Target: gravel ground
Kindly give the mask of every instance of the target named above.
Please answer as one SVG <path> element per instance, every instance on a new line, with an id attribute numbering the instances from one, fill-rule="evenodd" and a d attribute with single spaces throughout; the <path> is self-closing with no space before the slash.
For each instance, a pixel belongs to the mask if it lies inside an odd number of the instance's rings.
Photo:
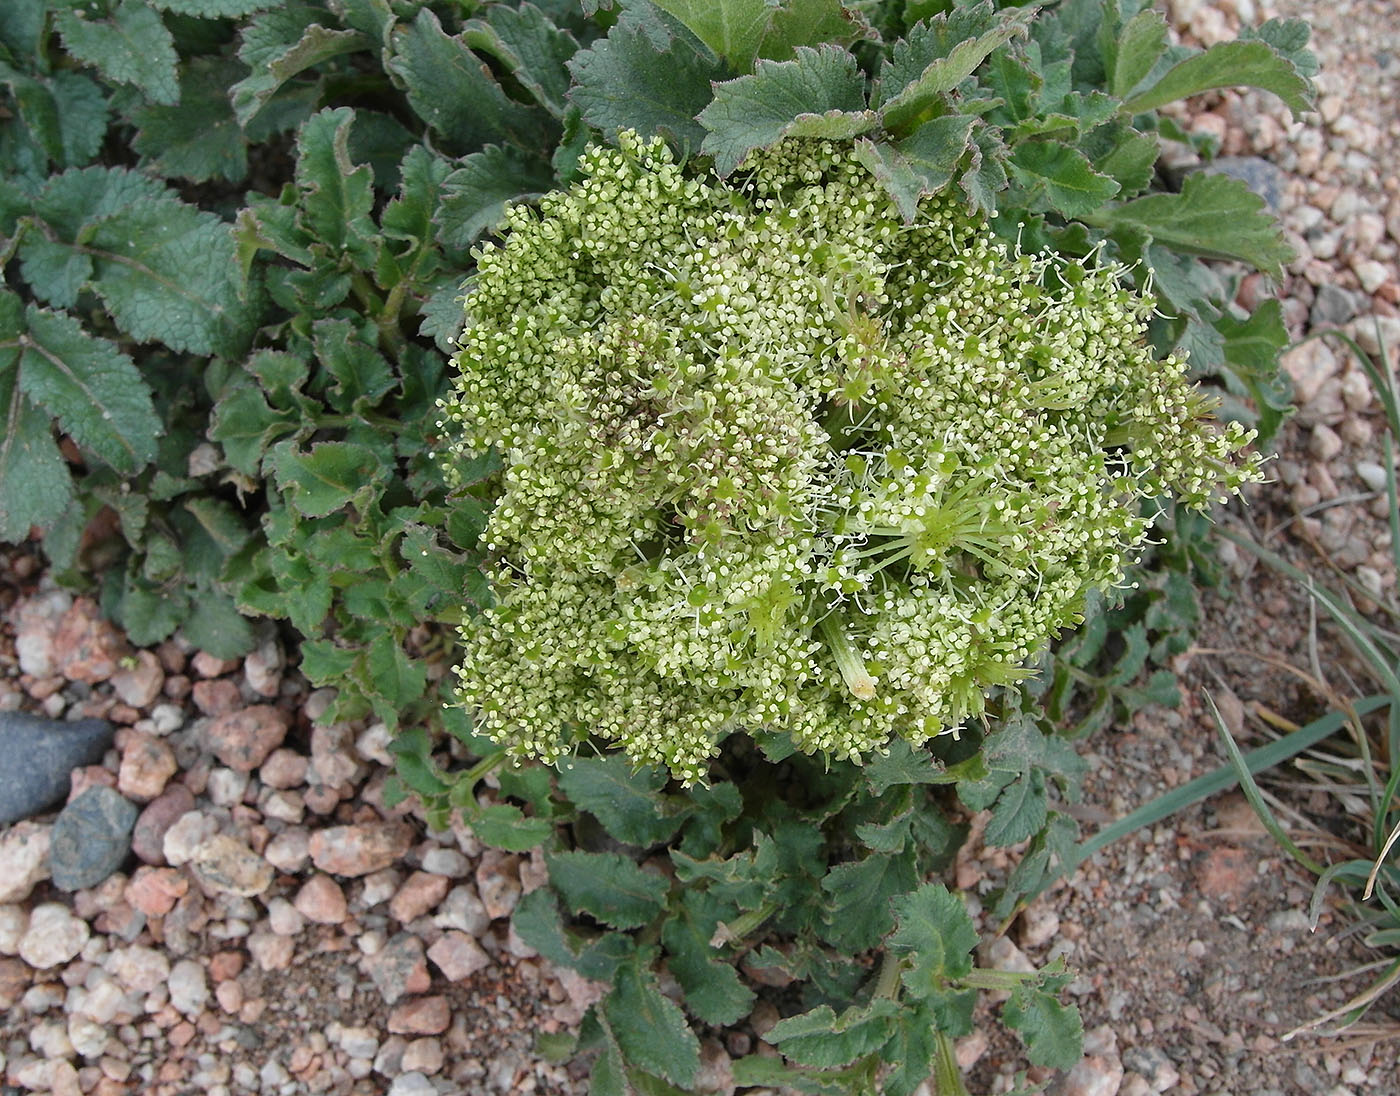
<path id="1" fill-rule="evenodd" d="M 466 830 L 432 834 L 409 808 L 385 808 L 386 733 L 378 726 L 315 727 L 327 698 L 308 690 L 271 638 L 245 661 L 225 662 L 174 644 L 133 652 L 89 603 L 48 587 L 33 556 L 19 551 L 0 561 L 0 705 L 64 717 L 101 714 L 122 728 L 103 762 L 77 772 L 72 796 L 104 784 L 141 806 L 134 868 L 74 894 L 56 888 L 39 855 L 53 839 L 51 815 L 0 832 L 0 1073 L 17 1090 L 68 1094 L 427 1093 L 582 1093 L 578 1076 L 532 1057 L 533 1035 L 577 1023 L 591 987 L 546 968 L 507 928 L 514 901 L 542 878 L 537 860 L 484 853 Z M 1372 1029 L 1358 1039 L 1280 1038 L 1361 987 L 1357 979 L 1318 982 L 1370 958 L 1331 911 L 1312 935 L 1302 914 L 1312 881 L 1277 852 L 1238 796 L 1220 797 L 1104 852 L 1030 911 L 983 960 L 1006 968 L 1063 954 L 1080 973 L 1072 988 L 1089 1028 L 1089 1057 L 1053 1090 L 1065 1096 L 1400 1092 L 1398 1041 Z M 1224 154 L 1263 157 L 1282 171 L 1281 211 L 1299 254 L 1283 289 L 1293 335 L 1338 323 L 1364 334 L 1378 316 L 1399 347 L 1400 141 L 1400 20 L 1391 1 L 1173 0 L 1173 23 L 1204 44 L 1274 14 L 1309 18 L 1322 65 L 1320 113 L 1297 124 L 1268 96 L 1226 93 L 1192 104 L 1191 124 L 1222 136 Z M 1248 657 L 1252 651 L 1306 666 L 1307 610 L 1297 591 L 1229 552 L 1231 598 L 1211 597 L 1201 645 L 1239 653 L 1183 657 L 1185 705 L 1177 712 L 1150 711 L 1088 743 L 1091 775 L 1081 818 L 1086 831 L 1221 763 L 1199 689 L 1209 685 L 1246 742 L 1257 733 L 1258 706 L 1303 720 L 1321 705 L 1293 676 Z M 1378 593 L 1395 585 L 1378 484 L 1380 415 L 1360 372 L 1315 342 L 1288 356 L 1303 410 L 1281 435 L 1275 480 L 1223 518 L 1316 568 L 1319 553 Z M 1006 1092 L 1022 1062 L 990 1018 L 958 1048 L 978 1091 Z M 959 883 L 975 894 L 992 888 L 1015 857 L 972 843 L 958 862 Z M 773 1018 L 763 1014 L 730 1037 L 736 1050 Z M 1260 292 L 1258 279 L 1243 279 L 1242 300 Z"/>

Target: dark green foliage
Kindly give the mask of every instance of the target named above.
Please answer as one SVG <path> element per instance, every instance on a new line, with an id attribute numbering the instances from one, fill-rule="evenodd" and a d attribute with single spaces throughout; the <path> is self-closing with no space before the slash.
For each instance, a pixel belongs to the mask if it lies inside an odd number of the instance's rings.
<path id="1" fill-rule="evenodd" d="M 751 970 L 796 980 L 779 1000 L 786 1018 L 768 1036 L 786 1057 L 737 1060 L 736 1081 L 816 1093 L 912 1093 L 934 1070 L 947 1071 L 980 989 L 1009 992 L 1002 1014 L 1038 1065 L 1070 1066 L 1079 1053 L 1078 1013 L 1058 1001 L 1067 974 L 1006 975 L 973 968 L 974 928 L 960 899 L 936 883 L 965 837 L 969 811 L 988 810 L 987 841 L 1026 849 L 989 911 L 1004 919 L 1073 860 L 1078 831 L 1062 810 L 1084 768 L 1056 727 L 1083 734 L 1142 704 L 1175 699 L 1165 660 L 1185 647 L 1197 613 L 1193 583 L 1211 579 L 1202 521 L 1182 514 L 1122 605 L 1095 605 L 1027 687 L 991 699 L 992 722 L 918 750 L 899 740 L 861 767 L 820 764 L 735 735 L 704 785 L 686 789 L 586 749 L 558 770 L 503 770 L 493 791 L 481 781 L 501 760 L 446 698 L 451 630 L 491 599 L 479 544 L 501 463 L 483 457 L 450 493 L 436 458 L 437 416 L 477 241 L 501 224 L 505 208 L 571 182 L 581 149 L 627 128 L 665 136 L 698 170 L 742 171 L 746 155 L 792 135 L 848 140 L 912 220 L 921 196 L 954 185 L 1023 246 L 1122 260 L 1159 298 L 1153 345 L 1183 351 L 1267 437 L 1289 406 L 1275 363 L 1285 335 L 1275 301 L 1246 315 L 1211 260 L 1232 259 L 1275 274 L 1289 257 L 1275 223 L 1240 182 L 1193 174 L 1179 194 L 1162 190 L 1154 170 L 1159 139 L 1187 139 L 1153 108 L 1208 88 L 1247 82 L 1306 110 L 1314 65 L 1303 24 L 1276 20 L 1203 52 L 1169 46 L 1161 18 L 1136 0 L 1067 0 L 1046 10 L 985 0 L 614 0 L 457 3 L 399 0 L 9 0 L 0 4 L 0 360 L 0 539 L 39 537 L 59 577 L 92 587 L 137 644 L 155 643 L 180 630 L 195 647 L 233 658 L 254 643 L 253 618 L 275 618 L 297 634 L 303 674 L 337 692 L 326 718 L 378 720 L 397 730 L 392 798 L 416 794 L 437 827 L 459 811 L 484 843 L 520 853 L 543 845 L 552 883 L 520 900 L 515 931 L 549 960 L 609 986 L 578 1035 L 596 1093 L 683 1093 L 698 1075 L 700 1040 L 745 1017 L 765 990 Z"/>

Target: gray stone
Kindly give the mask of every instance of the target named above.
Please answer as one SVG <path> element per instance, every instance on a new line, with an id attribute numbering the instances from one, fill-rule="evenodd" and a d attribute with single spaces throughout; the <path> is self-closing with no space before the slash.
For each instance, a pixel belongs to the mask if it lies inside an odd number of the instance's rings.
<path id="1" fill-rule="evenodd" d="M 1357 314 L 1358 304 L 1355 294 L 1336 285 L 1326 283 L 1318 288 L 1309 316 L 1310 328 L 1314 329 L 1331 327 L 1343 324 L 1350 320 Z"/>
<path id="2" fill-rule="evenodd" d="M 111 788 L 99 785 L 87 789 L 61 812 L 53 826 L 50 853 L 50 869 L 54 885 L 66 892 L 95 886 L 105 880 L 122 865 L 131 849 L 131 834 L 139 812 L 136 806 Z"/>
<path id="3" fill-rule="evenodd" d="M 1287 182 L 1287 174 L 1268 160 L 1251 156 L 1228 156 L 1217 158 L 1204 168 L 1207 173 L 1225 175 L 1238 179 L 1264 200 L 1272 211 L 1277 212 L 1281 209 Z"/>
<path id="4" fill-rule="evenodd" d="M 114 727 L 103 719 L 85 719 L 72 722 L 56 721 L 20 712 L 0 711 L 0 826 L 38 814 L 60 802 L 69 794 L 71 769 L 100 762 L 113 739 Z"/>

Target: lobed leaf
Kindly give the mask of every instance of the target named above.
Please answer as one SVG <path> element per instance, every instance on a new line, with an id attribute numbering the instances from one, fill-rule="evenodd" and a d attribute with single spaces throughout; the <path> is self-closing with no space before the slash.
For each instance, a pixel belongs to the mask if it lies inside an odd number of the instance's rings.
<path id="1" fill-rule="evenodd" d="M 760 61 L 754 73 L 715 86 L 713 100 L 696 118 L 708 131 L 700 150 L 714 157 L 716 170 L 721 176 L 731 175 L 751 150 L 769 147 L 787 136 L 810 136 L 849 139 L 876 126 L 876 114 L 866 109 L 864 78 L 853 55 L 837 46 L 817 48 L 798 47 L 795 61 Z"/>
<path id="2" fill-rule="evenodd" d="M 646 23 L 629 9 L 605 38 L 578 52 L 568 63 L 575 82 L 568 96 L 589 125 L 611 136 L 624 129 L 660 134 L 679 148 L 698 149 L 707 133 L 695 119 L 712 99 L 711 81 L 723 79 L 727 73 L 719 60 L 691 35 Z"/>
<path id="3" fill-rule="evenodd" d="M 615 853 L 596 853 L 577 851 L 554 854 L 546 857 L 551 883 L 569 909 L 576 913 L 586 913 L 598 921 L 620 929 L 633 929 L 647 923 L 662 911 L 669 884 L 663 877 L 646 871 L 630 860 Z"/>
<path id="4" fill-rule="evenodd" d="M 1284 101 L 1295 118 L 1312 109 L 1313 95 L 1310 84 L 1292 63 L 1263 39 L 1222 42 L 1173 66 L 1153 84 L 1124 103 L 1123 111 L 1130 114 L 1152 111 L 1174 101 L 1219 88 L 1247 86 L 1271 92 Z"/>
<path id="5" fill-rule="evenodd" d="M 846 1065 L 879 1049 L 893 1033 L 899 1005 L 890 998 L 877 997 L 865 1005 L 851 1006 L 838 1015 L 830 1005 L 822 1005 L 807 1012 L 780 1020 L 765 1036 L 765 1040 L 778 1046 L 787 1058 L 804 1065 L 827 1068 Z"/>
<path id="6" fill-rule="evenodd" d="M 774 5 L 768 0 L 651 0 L 660 8 L 676 18 L 718 57 L 726 61 L 735 72 L 746 73 L 751 71 L 774 16 Z"/>
<path id="7" fill-rule="evenodd" d="M 372 43 L 359 31 L 326 27 L 320 21 L 327 13 L 322 9 L 294 1 L 260 13 L 243 28 L 238 56 L 252 72 L 231 88 L 233 110 L 240 125 L 247 128 L 286 83 L 301 73 L 336 57 L 364 49 Z"/>
<path id="8" fill-rule="evenodd" d="M 649 967 L 656 951 L 650 949 L 637 953 L 619 968 L 613 991 L 606 1000 L 606 1009 L 619 1047 L 628 1063 L 686 1089 L 693 1084 L 700 1067 L 699 1042 L 680 1009 L 660 992 Z"/>
<path id="9" fill-rule="evenodd" d="M 919 997 L 930 996 L 942 982 L 965 977 L 972 968 L 972 952 L 978 942 L 978 934 L 962 898 L 940 884 L 928 883 L 894 901 L 896 928 L 886 944 L 892 951 L 909 955 L 914 964 L 904 975 L 905 985 Z"/>
<path id="10" fill-rule="evenodd" d="M 154 103 L 172 105 L 179 101 L 177 70 L 178 58 L 172 36 L 157 13 L 140 0 L 122 0 L 109 18 L 88 19 L 82 7 L 55 10 L 51 16 L 67 53 L 80 62 L 93 66 L 112 82 L 135 86 Z"/>
<path id="11" fill-rule="evenodd" d="M 1069 1069 L 1078 1063 L 1082 1054 L 1083 1024 L 1077 1008 L 1061 1004 L 1053 994 L 1030 982 L 1023 982 L 1012 993 L 1002 1010 L 1002 1020 L 1020 1035 L 1026 1044 L 1028 1057 L 1033 1064 L 1060 1069 Z"/>
<path id="12" fill-rule="evenodd" d="M 649 847 L 667 839 L 679 828 L 683 818 L 670 813 L 660 791 L 667 779 L 664 771 L 655 767 L 635 771 L 628 760 L 619 753 L 601 757 L 575 757 L 559 762 L 559 787 L 574 804 L 594 815 L 612 837 L 626 844 Z"/>
<path id="13" fill-rule="evenodd" d="M 566 64 L 578 50 L 578 43 L 571 34 L 559 28 L 535 5 L 525 1 L 517 9 L 499 3 L 486 7 L 486 20 L 471 20 L 463 28 L 462 39 L 468 46 L 489 53 L 500 61 L 517 81 L 544 107 L 557 118 L 564 117 L 570 80 Z"/>
<path id="14" fill-rule="evenodd" d="M 1015 147 L 1008 162 L 1011 175 L 1047 206 L 1068 219 L 1083 217 L 1098 209 L 1117 194 L 1121 188 L 1117 181 L 1096 171 L 1081 151 L 1060 141 L 1038 140 L 1023 142 Z"/>
<path id="15" fill-rule="evenodd" d="M 468 248 L 477 237 L 500 222 L 508 203 L 535 198 L 549 191 L 555 184 L 554 168 L 542 159 L 509 146 L 490 145 L 462 159 L 460 167 L 445 178 L 441 187 L 440 202 L 435 219 L 438 229 L 438 237 L 446 247 Z"/>

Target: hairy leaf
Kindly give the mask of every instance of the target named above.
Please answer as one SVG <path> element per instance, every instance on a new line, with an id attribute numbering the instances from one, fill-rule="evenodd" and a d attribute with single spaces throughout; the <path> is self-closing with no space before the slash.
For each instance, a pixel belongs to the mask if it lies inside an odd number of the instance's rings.
<path id="1" fill-rule="evenodd" d="M 555 117 L 563 118 L 570 79 L 565 65 L 578 49 L 578 44 L 570 33 L 559 28 L 537 7 L 526 1 L 518 9 L 501 4 L 490 5 L 486 10 L 486 20 L 472 20 L 463 29 L 462 39 L 468 46 L 494 55 L 531 95 Z"/>
<path id="2" fill-rule="evenodd" d="M 1265 202 L 1240 181 L 1225 175 L 1198 173 L 1187 176 L 1180 194 L 1151 194 L 1120 205 L 1100 209 L 1085 220 L 1105 229 L 1133 228 L 1145 232 L 1156 241 L 1186 253 L 1215 258 L 1244 261 L 1269 274 L 1279 276 L 1285 263 L 1292 260 L 1292 251 L 1284 241 L 1278 223 L 1264 212 Z"/>
<path id="3" fill-rule="evenodd" d="M 853 952 L 875 947 L 895 922 L 890 900 L 913 888 L 918 882 L 912 850 L 896 854 L 876 854 L 834 866 L 822 881 L 822 889 L 828 896 L 826 912 L 828 923 L 822 934 L 832 945 Z"/>
<path id="4" fill-rule="evenodd" d="M 735 1023 L 750 1012 L 755 998 L 753 991 L 743 984 L 734 965 L 716 958 L 711 939 L 719 922 L 722 905 L 706 892 L 691 888 L 686 890 L 678 909 L 674 907 L 663 924 L 662 941 L 670 954 L 667 966 L 681 984 L 689 1011 L 705 1023 L 721 1026 Z"/>
<path id="5" fill-rule="evenodd" d="M 535 847 L 548 840 L 553 833 L 553 823 L 546 819 L 525 817 L 518 807 L 508 804 L 498 804 L 483 809 L 469 822 L 473 833 L 487 846 L 514 852 L 523 852 Z M 598 975 L 585 975 L 592 978 Z"/>
<path id="6" fill-rule="evenodd" d="M 864 78 L 853 56 L 839 47 L 828 46 L 817 49 L 798 47 L 795 61 L 760 61 L 754 74 L 716 85 L 713 100 L 697 117 L 708 132 L 700 151 L 713 155 L 719 175 L 731 174 L 751 150 L 770 147 L 786 136 L 818 136 L 846 140 L 875 126 L 877 117 L 865 108 Z"/>
<path id="7" fill-rule="evenodd" d="M 946 980 L 963 978 L 972 968 L 972 952 L 978 942 L 978 934 L 962 899 L 940 884 L 928 883 L 894 901 L 898 926 L 887 942 L 890 950 L 911 956 L 914 965 L 903 974 L 906 986 L 919 997 L 932 996 Z"/>
<path id="8" fill-rule="evenodd" d="M 572 802 L 595 816 L 612 837 L 627 844 L 648 847 L 670 838 L 683 819 L 668 812 L 665 801 L 658 793 L 667 781 L 664 771 L 655 767 L 635 772 L 626 758 L 618 754 L 601 757 L 575 757 L 559 763 L 559 786 Z"/>
<path id="9" fill-rule="evenodd" d="M 233 110 L 241 126 L 247 127 L 286 83 L 301 73 L 336 57 L 363 49 L 370 45 L 369 39 L 358 31 L 329 28 L 318 21 L 328 13 L 304 3 L 293 2 L 259 14 L 243 28 L 238 58 L 251 68 L 250 74 L 232 88 Z"/>
<path id="10" fill-rule="evenodd" d="M 707 132 L 694 118 L 712 99 L 711 82 L 725 77 L 725 67 L 697 40 L 685 33 L 669 33 L 662 27 L 657 41 L 655 29 L 627 12 L 606 37 L 576 54 L 568 64 L 575 81 L 569 97 L 587 123 L 611 136 L 624 129 L 660 134 L 684 150 L 698 150 Z"/>
<path id="11" fill-rule="evenodd" d="M 1061 1004 L 1054 995 L 1033 983 L 1025 982 L 1016 988 L 1002 1010 L 1002 1020 L 1020 1035 L 1026 1044 L 1028 1057 L 1034 1064 L 1060 1069 L 1069 1069 L 1078 1063 L 1082 1054 L 1083 1024 L 1077 1008 Z"/>
<path id="12" fill-rule="evenodd" d="M 888 1040 L 894 1029 L 894 1019 L 900 1007 L 893 999 L 876 997 L 867 1005 L 849 1007 L 838 1015 L 830 1005 L 823 1005 L 804 1013 L 783 1019 L 765 1034 L 765 1040 L 778 1046 L 786 1057 L 801 1064 L 825 1068 L 845 1065 L 876 1050 Z"/>
<path id="13" fill-rule="evenodd" d="M 827 42 L 844 47 L 862 39 L 874 36 L 874 32 L 858 11 L 847 9 L 841 0 L 785 0 L 773 14 L 770 27 L 760 40 L 758 56 L 768 59 L 781 61 L 791 59 L 799 46 L 816 47 Z"/>
<path id="14" fill-rule="evenodd" d="M 1167 45 L 1167 26 L 1165 17 L 1150 8 L 1138 13 L 1123 28 L 1117 42 L 1108 91 L 1121 98 L 1127 96 L 1148 74 Z"/>
<path id="15" fill-rule="evenodd" d="M 630 860 L 615 853 L 594 853 L 578 851 L 555 854 L 546 858 L 551 882 L 569 908 L 576 913 L 585 913 L 615 928 L 628 929 L 640 927 L 661 912 L 668 885 L 663 877 L 645 871 Z"/>
<path id="16" fill-rule="evenodd" d="M 278 0 L 147 0 L 153 7 L 177 14 L 209 19 L 222 18 L 238 18 L 275 6 Z"/>
<path id="17" fill-rule="evenodd" d="M 903 217 L 911 223 L 915 220 L 920 199 L 945 187 L 955 176 L 967 149 L 974 120 L 971 116 L 954 114 L 935 119 L 925 123 L 896 145 L 865 140 L 858 142 L 856 156 L 885 187 L 897 204 Z"/>
<path id="18" fill-rule="evenodd" d="M 656 6 L 674 16 L 717 56 L 725 60 L 735 72 L 746 73 L 751 71 L 774 15 L 774 6 L 767 0 L 653 0 Z"/>
<path id="19" fill-rule="evenodd" d="M 1262 40 L 1221 42 L 1202 53 L 1176 64 L 1148 88 L 1127 101 L 1122 108 L 1125 112 L 1133 114 L 1154 110 L 1173 101 L 1218 88 L 1247 86 L 1269 91 L 1284 101 L 1296 119 L 1312 108 L 1313 97 L 1310 85 L 1291 62 Z"/>
<path id="20" fill-rule="evenodd" d="M 110 18 L 88 20 L 82 7 L 53 11 L 54 26 L 62 38 L 65 50 L 75 59 L 96 68 L 112 83 L 129 84 L 141 90 L 152 102 L 169 105 L 178 102 L 177 57 L 173 39 L 157 13 L 140 0 L 122 0 Z"/>
<path id="21" fill-rule="evenodd" d="M 347 144 L 355 113 L 348 107 L 323 110 L 306 121 L 298 135 L 297 182 L 308 195 L 302 211 L 313 240 L 334 253 L 344 252 L 360 265 L 367 265 L 372 254 L 371 240 L 377 233 L 370 216 L 374 202 L 372 174 L 368 166 L 351 164 Z"/>
<path id="22" fill-rule="evenodd" d="M 1050 140 L 1026 141 L 1015 148 L 1008 162 L 1011 175 L 1035 195 L 1040 195 L 1045 205 L 1069 219 L 1085 216 L 1097 209 L 1116 195 L 1121 187 L 1115 180 L 1094 170 L 1082 152 L 1062 142 Z"/>
<path id="23" fill-rule="evenodd" d="M 464 158 L 459 168 L 446 177 L 442 184 L 440 204 L 436 215 L 439 237 L 445 246 L 466 249 L 483 232 L 495 226 L 503 219 L 506 203 L 530 199 L 548 192 L 555 184 L 554 170 L 546 161 L 508 146 L 491 145 Z"/>
<path id="24" fill-rule="evenodd" d="M 628 1062 L 684 1088 L 692 1086 L 699 1068 L 699 1041 L 689 1027 L 681 1010 L 659 991 L 648 961 L 655 955 L 653 951 L 639 952 L 619 969 L 614 988 L 606 1000 L 606 1008 L 619 1046 Z"/>
<path id="25" fill-rule="evenodd" d="M 584 977 L 598 981 L 611 982 L 619 965 L 636 949 L 633 939 L 620 933 L 609 932 L 590 940 L 565 928 L 554 893 L 548 888 L 542 887 L 522 896 L 512 917 L 512 925 L 521 939 L 551 962 L 572 969 Z M 473 823 L 474 832 L 479 832 L 480 823 Z M 542 820 L 527 818 L 525 822 L 538 823 Z"/>
<path id="26" fill-rule="evenodd" d="M 287 493 L 292 504 L 305 516 L 315 517 L 328 515 L 350 502 L 385 474 L 379 457 L 366 447 L 343 441 L 318 442 L 308 451 L 300 452 L 289 442 L 279 443 L 271 452 L 272 468 L 280 489 Z"/>
<path id="27" fill-rule="evenodd" d="M 906 39 L 896 42 L 879 76 L 880 112 L 887 127 L 896 132 L 906 132 L 925 118 L 921 117 L 972 73 L 992 51 L 1023 32 L 1035 9 L 1016 7 L 997 15 L 990 0 L 983 0 L 978 5 L 959 8 L 914 27 Z"/>
<path id="28" fill-rule="evenodd" d="M 187 64 L 180 80 L 180 101 L 178 106 L 148 105 L 136 111 L 132 118 L 138 129 L 132 145 L 144 158 L 144 165 L 165 175 L 201 182 L 217 177 L 236 182 L 247 174 L 246 140 L 232 110 L 228 90 L 240 68 L 236 62 L 218 57 L 194 57 Z"/>
<path id="29" fill-rule="evenodd" d="M 420 118 L 436 131 L 451 150 L 458 153 L 472 152 L 486 143 L 507 139 L 532 128 L 529 109 L 508 99 L 487 68 L 460 37 L 449 37 L 434 13 L 427 7 L 420 10 L 411 26 L 399 27 L 393 32 L 393 52 L 386 67 L 402 81 L 410 103 Z"/>

